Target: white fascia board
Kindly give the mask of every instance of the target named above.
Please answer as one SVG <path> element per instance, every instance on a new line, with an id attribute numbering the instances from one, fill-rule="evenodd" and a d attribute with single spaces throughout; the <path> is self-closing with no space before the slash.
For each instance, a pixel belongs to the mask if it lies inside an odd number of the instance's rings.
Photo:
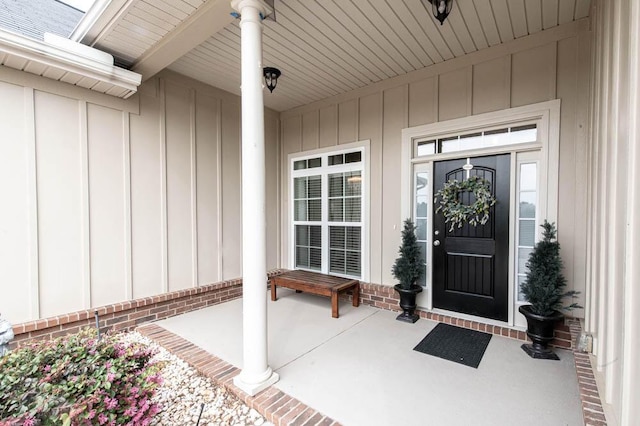
<path id="1" fill-rule="evenodd" d="M 141 75 L 137 73 L 123 69 L 107 63 L 103 60 L 99 60 L 94 57 L 88 57 L 72 50 L 59 47 L 14 33 L 0 30 L 0 51 L 33 62 L 107 83 L 128 90 L 124 97 L 128 97 L 137 91 L 137 87 L 141 84 Z"/>
<path id="2" fill-rule="evenodd" d="M 132 0 L 96 0 L 78 23 L 69 37 L 71 40 L 83 43 L 87 45 L 94 45 L 104 30 L 115 22 L 132 4 Z"/>

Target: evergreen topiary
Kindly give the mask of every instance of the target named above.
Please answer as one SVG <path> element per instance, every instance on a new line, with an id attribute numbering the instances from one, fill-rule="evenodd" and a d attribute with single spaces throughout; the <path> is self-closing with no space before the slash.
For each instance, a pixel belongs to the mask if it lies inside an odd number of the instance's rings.
<path id="1" fill-rule="evenodd" d="M 400 255 L 396 260 L 392 270 L 392 274 L 399 282 L 400 286 L 404 289 L 409 290 L 421 277 L 424 272 L 425 264 L 422 258 L 421 248 L 417 241 L 415 233 L 416 228 L 411 219 L 404 220 L 404 227 L 402 233 L 402 243 L 398 250 Z"/>
<path id="2" fill-rule="evenodd" d="M 555 311 L 563 309 L 568 310 L 575 308 L 582 308 L 576 302 L 568 306 L 563 306 L 562 299 L 566 297 L 574 297 L 579 293 L 575 291 L 564 291 L 566 280 L 562 273 L 563 265 L 560 255 L 560 245 L 556 238 L 556 230 L 555 223 L 549 223 L 545 220 L 541 226 L 544 230 L 543 239 L 537 243 L 530 255 L 526 265 L 528 269 L 525 280 L 521 286 L 521 290 L 526 299 L 531 305 L 531 309 L 536 315 L 549 316 Z"/>

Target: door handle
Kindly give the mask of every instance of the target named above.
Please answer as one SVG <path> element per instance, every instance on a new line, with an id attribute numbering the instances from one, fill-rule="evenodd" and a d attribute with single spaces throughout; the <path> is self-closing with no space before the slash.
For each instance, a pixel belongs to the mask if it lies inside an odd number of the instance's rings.
<path id="1" fill-rule="evenodd" d="M 434 240 L 433 244 L 434 246 L 438 246 L 440 245 L 440 241 L 438 240 Z"/>

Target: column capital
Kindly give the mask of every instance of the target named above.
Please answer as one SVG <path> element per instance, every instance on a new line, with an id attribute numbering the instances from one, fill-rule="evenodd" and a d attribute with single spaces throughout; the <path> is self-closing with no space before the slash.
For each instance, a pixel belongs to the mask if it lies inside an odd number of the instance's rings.
<path id="1" fill-rule="evenodd" d="M 249 7 L 257 9 L 262 15 L 264 17 L 272 13 L 273 13 L 273 9 L 266 1 L 262 0 L 231 0 L 231 7 L 236 11 L 242 15 L 242 8 Z"/>

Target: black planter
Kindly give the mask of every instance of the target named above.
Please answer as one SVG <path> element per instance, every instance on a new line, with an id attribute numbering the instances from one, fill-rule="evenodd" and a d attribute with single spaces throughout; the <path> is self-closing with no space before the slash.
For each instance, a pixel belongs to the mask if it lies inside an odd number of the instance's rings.
<path id="1" fill-rule="evenodd" d="M 554 337 L 554 332 L 555 324 L 565 316 L 561 312 L 556 311 L 550 316 L 543 316 L 533 313 L 531 309 L 531 305 L 524 305 L 519 307 L 519 312 L 523 314 L 527 320 L 528 327 L 527 332 L 528 337 L 532 340 L 533 344 L 524 344 L 520 347 L 531 357 L 537 359 L 542 359 L 559 360 L 559 358 L 552 350 L 547 347 Z"/>
<path id="2" fill-rule="evenodd" d="M 415 312 L 416 308 L 416 295 L 423 290 L 421 286 L 413 285 L 409 290 L 402 288 L 399 284 L 394 286 L 394 289 L 400 294 L 400 301 L 399 306 L 403 309 L 403 313 L 397 316 L 397 320 L 405 322 L 414 323 L 420 318 Z"/>

